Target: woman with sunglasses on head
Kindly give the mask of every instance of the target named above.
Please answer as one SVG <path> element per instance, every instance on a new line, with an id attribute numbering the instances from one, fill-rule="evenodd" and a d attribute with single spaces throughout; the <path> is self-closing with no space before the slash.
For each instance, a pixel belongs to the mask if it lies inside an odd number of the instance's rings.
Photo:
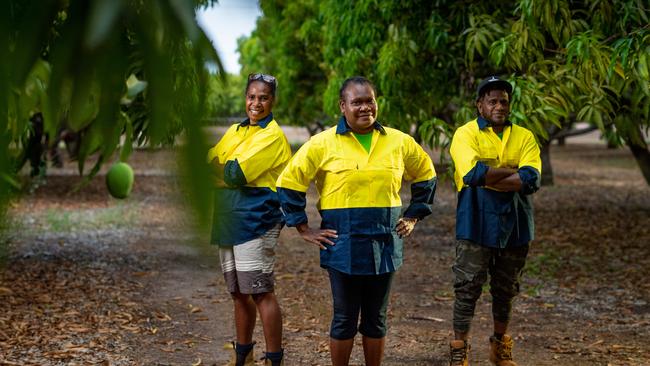
<path id="1" fill-rule="evenodd" d="M 337 125 L 313 137 L 302 146 L 279 177 L 277 184 L 281 202 L 287 225 L 295 227 L 305 241 L 320 247 L 320 265 L 328 271 L 333 299 L 333 315 L 330 331 L 330 349 L 332 364 L 336 366 L 348 365 L 357 331 L 361 333 L 366 366 L 378 366 L 382 363 L 387 327 L 387 310 L 391 284 L 394 274 L 402 264 L 402 238 L 410 235 L 419 220 L 430 214 L 436 185 L 436 175 L 431 159 L 412 137 L 395 129 L 382 126 L 376 119 L 378 110 L 374 86 L 368 79 L 357 76 L 345 80 L 340 89 L 339 105 L 341 116 Z M 322 219 L 320 228 L 309 227 L 305 210 L 307 189 L 313 179 L 319 194 L 318 208 Z M 410 205 L 403 213 L 399 194 L 403 179 L 412 181 Z"/>
<path id="2" fill-rule="evenodd" d="M 246 88 L 246 109 L 247 119 L 230 127 L 221 139 L 208 153 L 208 161 L 213 171 L 216 188 L 215 194 L 214 218 L 211 239 L 211 243 L 219 246 L 220 261 L 227 288 L 233 298 L 236 333 L 236 342 L 231 342 L 233 354 L 228 366 L 254 365 L 253 342 L 252 338 L 258 311 L 262 322 L 266 346 L 266 365 L 283 365 L 282 332 L 282 322 L 281 311 L 274 292 L 274 275 L 275 250 L 283 220 L 275 184 L 276 180 L 291 157 L 291 151 L 287 140 L 272 113 L 277 81 L 273 76 L 257 73 L 249 75 Z"/>

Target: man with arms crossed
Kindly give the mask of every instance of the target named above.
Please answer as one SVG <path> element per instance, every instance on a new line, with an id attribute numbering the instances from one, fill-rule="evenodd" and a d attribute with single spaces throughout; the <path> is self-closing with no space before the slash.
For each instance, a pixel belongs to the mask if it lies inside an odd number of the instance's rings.
<path id="1" fill-rule="evenodd" d="M 530 195 L 539 189 L 541 168 L 540 150 L 533 135 L 529 130 L 508 121 L 512 88 L 510 83 L 492 75 L 478 85 L 476 105 L 479 117 L 458 128 L 454 135 L 450 150 L 455 168 L 454 178 L 458 193 L 456 236 L 456 258 L 453 266 L 455 297 L 453 316 L 454 338 L 450 345 L 450 365 L 468 366 L 468 355 L 470 348 L 468 336 L 477 301 L 489 274 L 494 326 L 494 335 L 490 337 L 490 361 L 498 366 L 517 366 L 512 357 L 513 340 L 506 332 L 510 318 L 513 298 L 519 293 L 519 283 L 530 243 L 534 236 L 533 207 Z"/>

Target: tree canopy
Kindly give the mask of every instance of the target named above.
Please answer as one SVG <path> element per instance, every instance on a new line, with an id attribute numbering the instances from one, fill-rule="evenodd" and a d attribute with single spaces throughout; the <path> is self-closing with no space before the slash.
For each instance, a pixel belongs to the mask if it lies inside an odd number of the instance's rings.
<path id="1" fill-rule="evenodd" d="M 239 40 L 240 62 L 242 66 L 241 72 L 243 76 L 256 72 L 272 73 L 279 81 L 275 109 L 276 115 L 283 124 L 309 125 L 324 119 L 321 96 L 327 79 L 322 68 L 323 59 L 320 49 L 320 26 L 318 20 L 318 2 L 313 0 L 300 1 L 261 1 L 260 3 L 264 16 L 258 18 L 257 26 L 252 35 Z"/>
<path id="2" fill-rule="evenodd" d="M 208 85 L 208 93 L 206 99 L 206 116 L 211 119 L 217 119 L 226 117 L 237 117 L 244 116 L 245 110 L 243 109 L 245 96 L 246 79 L 238 75 L 230 74 L 213 74 L 209 76 Z"/>
<path id="3" fill-rule="evenodd" d="M 93 153 L 99 157 L 89 176 L 93 176 L 121 145 L 121 160 L 126 160 L 134 143 L 155 146 L 172 142 L 175 136 L 184 131 L 187 143 L 184 154 L 186 173 L 193 175 L 191 192 L 207 192 L 209 181 L 205 169 L 197 168 L 204 161 L 205 145 L 199 128 L 203 117 L 207 85 L 207 62 L 213 63 L 218 71 L 222 70 L 218 56 L 212 45 L 195 20 L 196 7 L 212 5 L 212 0 L 174 0 L 152 1 L 145 0 L 87 1 L 4 1 L 0 13 L 0 46 L 6 57 L 0 68 L 0 203 L 6 199 L 8 190 L 17 184 L 14 178 L 17 161 L 26 148 L 25 139 L 35 132 L 30 120 L 37 113 L 42 117 L 43 133 L 53 137 L 63 128 L 78 134 L 80 141 L 78 157 L 80 173 L 84 173 L 84 162 Z M 208 211 L 209 201 L 195 197 L 198 205 Z"/>
<path id="4" fill-rule="evenodd" d="M 576 121 L 592 123 L 603 132 L 628 145 L 637 158 L 646 178 L 650 182 L 650 155 L 642 133 L 650 128 L 650 59 L 649 5 L 643 0 L 590 1 L 552 0 L 547 1 L 527 0 L 495 3 L 481 1 L 411 0 L 396 2 L 380 2 L 372 0 L 278 1 L 262 0 L 263 14 L 253 35 L 239 43 L 243 64 L 250 69 L 263 69 L 274 74 L 292 90 L 280 92 L 279 118 L 307 126 L 319 120 L 333 121 L 337 112 L 338 88 L 344 78 L 354 75 L 363 75 L 375 81 L 379 90 L 380 120 L 405 131 L 417 125 L 418 137 L 432 146 L 446 146 L 455 127 L 475 116 L 474 97 L 479 79 L 494 74 L 504 75 L 514 84 L 512 121 L 532 129 L 542 145 Z"/>

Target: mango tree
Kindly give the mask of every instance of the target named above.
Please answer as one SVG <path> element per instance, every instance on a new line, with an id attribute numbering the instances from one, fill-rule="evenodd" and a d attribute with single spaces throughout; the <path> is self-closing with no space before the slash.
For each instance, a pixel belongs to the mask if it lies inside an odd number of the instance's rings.
<path id="1" fill-rule="evenodd" d="M 209 190 L 206 170 L 202 168 L 205 146 L 200 130 L 205 102 L 207 79 L 206 62 L 212 62 L 218 70 L 222 70 L 218 55 L 204 33 L 197 25 L 194 14 L 197 7 L 211 5 L 211 0 L 164 0 L 160 1 L 128 0 L 102 1 L 11 0 L 3 3 L 0 13 L 0 47 L 6 58 L 0 65 L 0 201 L 5 203 L 10 190 L 16 185 L 14 157 L 21 154 L 23 137 L 30 132 L 29 118 L 38 113 L 42 115 L 44 133 L 53 137 L 64 127 L 80 135 L 79 157 L 79 171 L 84 174 L 84 163 L 92 153 L 99 157 L 90 172 L 91 177 L 121 147 L 120 160 L 127 160 L 134 143 L 158 146 L 172 142 L 181 131 L 187 136 L 183 157 L 187 175 L 192 175 L 190 190 L 201 212 L 207 212 L 209 203 L 198 195 Z M 121 136 L 126 143 L 120 145 Z"/>
<path id="2" fill-rule="evenodd" d="M 548 146 L 553 137 L 567 135 L 564 131 L 578 122 L 588 122 L 610 138 L 610 143 L 620 140 L 628 146 L 637 160 L 646 181 L 650 183 L 650 153 L 641 131 L 649 129 L 650 107 L 649 79 L 650 29 L 648 23 L 650 10 L 643 1 L 595 1 L 587 3 L 558 0 L 543 2 L 528 0 L 521 0 L 509 13 L 480 18 L 484 23 L 466 30 L 466 50 L 470 67 L 474 60 L 487 61 L 496 69 L 510 75 L 516 86 L 514 120 L 533 128 L 542 144 L 547 182 L 553 182 L 548 157 Z M 491 29 L 489 37 L 481 33 L 486 28 Z"/>
<path id="3" fill-rule="evenodd" d="M 338 87 L 343 79 L 356 74 L 365 75 L 377 83 L 380 96 L 380 121 L 409 132 L 415 127 L 423 142 L 444 149 L 457 126 L 475 116 L 474 97 L 478 79 L 493 74 L 502 74 L 514 83 L 512 120 L 531 129 L 545 148 L 553 137 L 567 136 L 567 129 L 576 122 L 586 122 L 601 130 L 612 141 L 620 140 L 630 147 L 650 183 L 648 148 L 642 133 L 648 126 L 648 63 L 649 45 L 648 6 L 643 0 L 626 0 L 579 2 L 565 0 L 500 2 L 436 0 L 408 0 L 397 2 L 379 2 L 371 0 L 326 0 L 316 4 L 310 0 L 286 1 L 262 0 L 263 15 L 253 36 L 239 43 L 243 61 L 282 76 L 292 75 L 291 70 L 310 70 L 299 75 L 300 84 L 288 79 L 297 97 L 283 102 L 288 104 L 284 118 L 307 126 L 322 118 L 332 124 L 337 113 Z M 544 172 L 550 172 L 550 161 L 547 156 Z"/>

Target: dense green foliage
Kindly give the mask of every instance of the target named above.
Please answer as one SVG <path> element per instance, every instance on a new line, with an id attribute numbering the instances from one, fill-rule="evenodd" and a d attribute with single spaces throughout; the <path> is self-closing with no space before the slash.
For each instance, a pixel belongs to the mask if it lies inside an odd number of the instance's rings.
<path id="1" fill-rule="evenodd" d="M 226 74 L 212 74 L 209 78 L 208 94 L 206 100 L 206 114 L 211 122 L 223 123 L 220 119 L 231 117 L 241 117 L 245 116 L 245 111 L 244 106 L 246 79 L 238 75 Z"/>
<path id="2" fill-rule="evenodd" d="M 360 74 L 376 82 L 380 97 L 380 121 L 407 131 L 416 126 L 423 141 L 434 146 L 445 146 L 456 127 L 474 116 L 475 88 L 479 79 L 492 74 L 504 75 L 514 84 L 512 120 L 531 129 L 542 143 L 548 142 L 554 135 L 578 121 L 593 123 L 604 133 L 630 146 L 650 183 L 650 165 L 644 166 L 642 155 L 648 156 L 648 149 L 641 132 L 650 128 L 650 47 L 649 6 L 644 0 L 584 1 L 558 0 L 520 0 L 511 2 L 406 0 L 397 2 L 383 2 L 372 0 L 278 1 L 262 0 L 263 14 L 253 35 L 239 44 L 243 62 L 248 69 L 263 69 L 277 75 L 282 83 L 291 85 L 294 90 L 281 92 L 283 99 L 279 106 L 284 118 L 307 126 L 322 117 L 318 111 L 324 110 L 331 124 L 337 113 L 338 86 L 345 77 Z"/>
<path id="3" fill-rule="evenodd" d="M 272 73 L 279 81 L 274 112 L 279 121 L 284 124 L 307 125 L 324 119 L 321 97 L 327 80 L 321 67 L 323 61 L 320 46 L 320 25 L 317 18 L 319 2 L 312 0 L 290 1 L 260 1 L 264 16 L 258 19 L 256 28 L 251 37 L 240 39 L 239 43 L 241 70 L 243 76 L 256 72 Z"/>
<path id="4" fill-rule="evenodd" d="M 186 167 L 197 203 L 206 213 L 210 202 L 197 196 L 208 191 L 206 171 L 199 166 L 204 161 L 205 145 L 200 129 L 206 104 L 207 86 L 206 62 L 213 62 L 218 70 L 222 69 L 218 56 L 204 33 L 197 25 L 194 14 L 197 7 L 212 5 L 212 0 L 127 0 L 101 1 L 12 0 L 4 2 L 0 11 L 0 48 L 5 56 L 0 68 L 0 203 L 10 188 L 16 185 L 14 174 L 22 163 L 31 136 L 38 136 L 38 126 L 29 120 L 37 115 L 42 116 L 42 133 L 53 141 L 63 128 L 76 136 L 80 147 L 76 151 L 80 173 L 84 173 L 84 163 L 93 153 L 99 157 L 90 172 L 91 177 L 121 146 L 120 159 L 127 160 L 134 143 L 155 146 L 172 142 L 176 135 L 185 130 L 187 142 L 182 166 Z"/>

